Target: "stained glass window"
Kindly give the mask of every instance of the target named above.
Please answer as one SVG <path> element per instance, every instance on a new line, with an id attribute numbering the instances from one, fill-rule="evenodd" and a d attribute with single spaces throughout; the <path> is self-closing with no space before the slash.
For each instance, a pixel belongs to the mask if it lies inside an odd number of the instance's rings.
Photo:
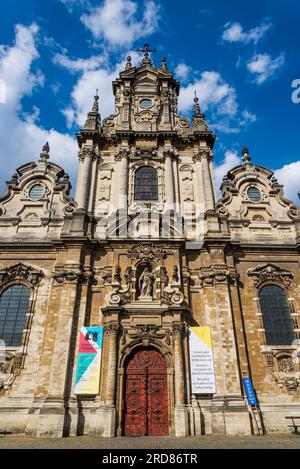
<path id="1" fill-rule="evenodd" d="M 20 346 L 22 343 L 23 332 L 26 321 L 26 315 L 29 310 L 29 289 L 23 285 L 19 284 L 15 284 L 7 288 L 2 294 L 0 298 L 0 337 L 5 343 L 6 347 Z"/>
<path id="2" fill-rule="evenodd" d="M 143 166 L 137 170 L 135 174 L 135 197 L 134 195 L 135 200 L 144 201 L 153 201 L 158 200 L 158 180 L 157 173 L 155 169 L 149 166 Z"/>
<path id="3" fill-rule="evenodd" d="M 295 337 L 291 315 L 286 293 L 283 289 L 276 285 L 267 285 L 261 289 L 259 297 L 260 297 L 260 302 L 262 313 L 267 345 L 291 345 Z"/>

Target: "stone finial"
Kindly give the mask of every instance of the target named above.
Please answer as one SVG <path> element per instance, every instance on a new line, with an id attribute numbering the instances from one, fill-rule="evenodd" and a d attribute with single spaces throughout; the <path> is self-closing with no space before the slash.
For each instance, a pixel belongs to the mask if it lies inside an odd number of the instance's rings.
<path id="1" fill-rule="evenodd" d="M 194 101 L 194 117 L 199 117 L 201 115 L 201 111 L 199 103 L 199 97 L 198 99 L 197 94 L 195 90 L 194 92 L 194 96 L 195 94 Z"/>
<path id="2" fill-rule="evenodd" d="M 40 161 L 47 161 L 49 159 L 50 147 L 48 142 L 45 142 L 47 143 L 43 146 L 42 151 L 40 155 Z"/>
<path id="3" fill-rule="evenodd" d="M 88 113 L 86 123 L 85 121 L 84 129 L 97 129 L 101 124 L 101 117 L 99 111 L 99 99 L 98 88 L 94 97 L 93 107 L 92 105 L 92 110 Z"/>
<path id="4" fill-rule="evenodd" d="M 197 96 L 197 94 L 195 90 L 194 105 L 194 113 L 192 119 L 192 127 L 197 129 L 200 130 L 207 130 L 208 128 L 205 118 L 205 116 L 201 111 L 201 109 L 199 103 L 199 99 Z"/>
<path id="5" fill-rule="evenodd" d="M 99 91 L 100 90 L 96 89 L 96 95 L 94 97 L 94 101 L 92 109 L 92 113 L 93 112 L 98 114 L 99 112 L 99 94 L 98 96 Z"/>
<path id="6" fill-rule="evenodd" d="M 164 56 L 162 57 L 161 68 L 162 70 L 167 71 L 166 57 Z"/>
<path id="7" fill-rule="evenodd" d="M 128 70 L 132 68 L 131 56 L 128 56 L 127 59 L 125 70 Z"/>
<path id="8" fill-rule="evenodd" d="M 249 149 L 245 146 L 243 146 L 242 150 L 243 160 L 245 163 L 246 164 L 251 162 L 251 158 L 249 154 Z"/>

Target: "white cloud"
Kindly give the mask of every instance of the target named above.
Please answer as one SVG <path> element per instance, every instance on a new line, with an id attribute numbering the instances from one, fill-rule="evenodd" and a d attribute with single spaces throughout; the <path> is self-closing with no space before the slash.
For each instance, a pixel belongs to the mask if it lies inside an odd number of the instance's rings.
<path id="1" fill-rule="evenodd" d="M 214 168 L 214 173 L 216 188 L 218 196 L 220 196 L 220 188 L 224 177 L 228 172 L 230 170 L 234 167 L 239 165 L 243 163 L 241 159 L 236 152 L 230 150 L 226 150 L 224 157 L 224 160 L 220 163 L 215 165 Z"/>
<path id="2" fill-rule="evenodd" d="M 284 193 L 287 198 L 293 201 L 299 205 L 299 200 L 297 195 L 300 190 L 300 160 L 292 163 L 285 165 L 281 168 L 275 171 L 274 175 L 278 180 L 279 183 L 284 185 Z"/>
<path id="3" fill-rule="evenodd" d="M 61 3 L 65 5 L 65 6 L 71 14 L 75 9 L 79 8 L 83 8 L 88 7 L 89 3 L 89 0 L 57 0 Z"/>
<path id="4" fill-rule="evenodd" d="M 263 84 L 266 81 L 274 76 L 277 70 L 278 70 L 284 65 L 285 61 L 285 54 L 281 53 L 277 58 L 273 58 L 268 54 L 257 54 L 253 56 L 251 60 L 247 64 L 247 68 L 249 72 L 255 76 L 253 82 L 259 85 Z"/>
<path id="5" fill-rule="evenodd" d="M 222 35 L 222 39 L 229 42 L 234 43 L 241 42 L 245 44 L 252 42 L 256 44 L 261 40 L 266 33 L 272 27 L 272 23 L 263 23 L 247 32 L 243 30 L 243 28 L 241 24 L 237 22 L 229 22 L 223 27 L 225 28 Z"/>
<path id="6" fill-rule="evenodd" d="M 38 38 L 39 28 L 34 24 L 28 27 L 17 25 L 16 30 L 15 43 L 11 46 L 0 46 L 0 75 L 5 82 L 6 90 L 6 104 L 0 104 L 0 139 L 1 143 L 0 156 L 0 175 L 7 180 L 15 171 L 16 167 L 29 161 L 37 160 L 44 144 L 48 139 L 51 146 L 51 159 L 64 167 L 73 168 L 76 160 L 76 144 L 71 136 L 61 134 L 53 129 L 47 130 L 38 125 L 39 109 L 34 107 L 31 115 L 22 113 L 22 97 L 31 96 L 35 89 L 44 85 L 44 76 L 39 71 L 33 71 L 33 65 L 39 56 L 36 44 Z M 1 183 L 3 193 L 3 179 Z"/>
<path id="7" fill-rule="evenodd" d="M 184 63 L 179 63 L 175 69 L 174 72 L 176 78 L 184 82 L 185 81 L 187 80 L 192 72 L 192 68 L 186 64 Z"/>
<path id="8" fill-rule="evenodd" d="M 179 107 L 182 112 L 188 111 L 193 104 L 194 92 L 196 89 L 203 112 L 204 112 L 210 107 L 214 108 L 218 114 L 222 115 L 226 114 L 232 116 L 236 115 L 238 107 L 236 93 L 235 89 L 225 82 L 218 72 L 210 71 L 206 71 L 201 74 L 199 79 L 195 80 L 186 86 L 181 88 L 179 99 Z"/>
<path id="9" fill-rule="evenodd" d="M 84 72 L 94 70 L 100 66 L 104 64 L 107 59 L 107 54 L 100 55 L 96 56 L 92 56 L 87 59 L 79 59 L 73 60 L 69 58 L 64 54 L 56 54 L 53 59 L 54 63 L 66 68 L 71 72 Z"/>
<path id="10" fill-rule="evenodd" d="M 91 31 L 95 39 L 103 39 L 110 45 L 114 47 L 119 46 L 127 47 L 131 45 L 140 38 L 147 36 L 155 32 L 158 26 L 160 6 L 152 0 L 145 2 L 141 18 L 138 17 L 138 3 L 131 0 L 105 0 L 102 6 L 94 7 L 90 7 L 88 14 L 81 15 L 81 20 L 86 27 Z"/>
<path id="11" fill-rule="evenodd" d="M 113 69 L 102 68 L 86 71 L 83 69 L 81 75 L 73 89 L 71 94 L 72 100 L 71 104 L 63 110 L 65 116 L 69 127 L 75 126 L 82 126 L 85 121 L 87 114 L 91 109 L 94 95 L 97 88 L 99 89 L 100 100 L 99 104 L 101 115 L 104 118 L 114 112 L 114 99 L 112 87 L 112 81 L 116 79 L 120 71 L 125 70 L 126 60 L 124 60 Z M 133 50 L 130 54 L 133 65 L 140 61 L 140 55 Z"/>

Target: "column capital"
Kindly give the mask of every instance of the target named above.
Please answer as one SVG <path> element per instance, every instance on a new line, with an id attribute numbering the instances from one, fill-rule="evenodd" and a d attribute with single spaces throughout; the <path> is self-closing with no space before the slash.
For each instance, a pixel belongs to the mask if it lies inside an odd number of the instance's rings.
<path id="1" fill-rule="evenodd" d="M 194 162 L 199 161 L 201 161 L 205 159 L 207 160 L 211 160 L 212 158 L 212 150 L 208 149 L 202 149 L 193 156 L 193 158 Z"/>
<path id="2" fill-rule="evenodd" d="M 129 148 L 121 148 L 117 154 L 116 153 L 115 160 L 117 161 L 121 161 L 122 159 L 126 159 L 128 160 L 130 156 L 131 152 L 130 152 Z"/>
<path id="3" fill-rule="evenodd" d="M 104 326 L 104 333 L 109 336 L 116 336 L 119 330 L 119 323 L 115 322 L 111 322 L 113 323 L 109 323 Z"/>
<path id="4" fill-rule="evenodd" d="M 163 154 L 165 158 L 170 157 L 172 159 L 176 156 L 178 155 L 178 151 L 171 147 L 165 147 L 163 151 Z"/>
<path id="5" fill-rule="evenodd" d="M 88 158 L 94 159 L 96 156 L 95 152 L 93 148 L 83 148 L 78 152 L 78 156 L 80 161 L 84 161 L 87 157 Z"/>

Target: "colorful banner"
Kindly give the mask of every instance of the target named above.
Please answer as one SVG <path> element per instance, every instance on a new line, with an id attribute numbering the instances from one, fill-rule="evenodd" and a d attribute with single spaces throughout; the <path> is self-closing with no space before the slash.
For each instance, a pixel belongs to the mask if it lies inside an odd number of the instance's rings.
<path id="1" fill-rule="evenodd" d="M 211 333 L 210 327 L 191 327 L 189 337 L 190 365 L 191 374 L 192 394 L 212 394 L 216 393 L 216 387 L 214 367 Z"/>
<path id="2" fill-rule="evenodd" d="M 254 389 L 253 388 L 252 379 L 250 378 L 243 378 L 243 384 L 246 392 L 248 403 L 251 406 L 255 406 L 257 405 L 257 401 Z"/>
<path id="3" fill-rule="evenodd" d="M 103 327 L 82 327 L 80 331 L 79 346 L 77 369 L 75 384 L 75 394 L 86 395 L 95 395 L 99 393 L 101 359 L 103 336 Z"/>

